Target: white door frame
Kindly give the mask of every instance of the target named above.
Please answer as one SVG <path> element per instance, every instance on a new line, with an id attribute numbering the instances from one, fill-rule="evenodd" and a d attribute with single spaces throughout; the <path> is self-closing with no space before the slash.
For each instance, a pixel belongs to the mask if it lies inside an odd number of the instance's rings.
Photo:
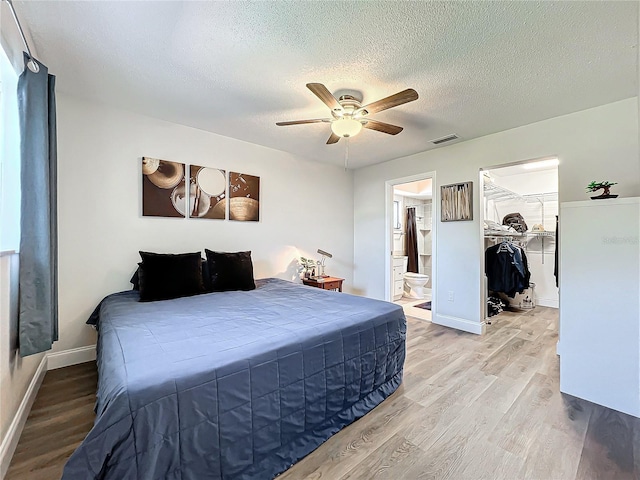
<path id="1" fill-rule="evenodd" d="M 437 306 L 435 292 L 436 288 L 435 275 L 438 260 L 437 251 L 437 223 L 436 219 L 439 211 L 437 199 L 438 198 L 436 186 L 436 171 L 432 171 L 389 180 L 385 181 L 385 229 L 386 233 L 385 250 L 385 258 L 387 259 L 385 263 L 385 300 L 389 301 L 393 301 L 393 297 L 391 289 L 393 281 L 393 194 L 395 185 L 429 179 L 432 181 L 432 228 L 431 232 L 432 240 L 432 272 L 431 276 L 432 286 L 432 315 L 435 315 Z"/>

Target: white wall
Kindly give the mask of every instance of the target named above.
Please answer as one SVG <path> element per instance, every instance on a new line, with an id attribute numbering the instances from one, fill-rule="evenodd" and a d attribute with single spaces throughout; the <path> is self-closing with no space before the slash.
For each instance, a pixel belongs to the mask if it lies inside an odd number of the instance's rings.
<path id="1" fill-rule="evenodd" d="M 622 197 L 640 196 L 640 167 L 638 145 L 638 99 L 633 98 L 548 120 L 357 170 L 354 177 L 354 287 L 361 294 L 376 298 L 385 298 L 385 269 L 388 257 L 385 251 L 385 181 L 432 171 L 436 172 L 435 202 L 436 222 L 439 217 L 439 185 L 466 181 L 474 181 L 474 221 L 438 223 L 436 232 L 434 322 L 477 332 L 482 331 L 482 231 L 479 223 L 480 193 L 478 189 L 479 169 L 522 160 L 551 156 L 559 157 L 559 201 L 587 199 L 584 188 L 590 181 L 607 179 L 620 182 L 613 190 Z M 454 301 L 448 301 L 449 292 L 453 292 Z"/>
<path id="2" fill-rule="evenodd" d="M 0 251 L 0 479 L 8 467 L 8 462 L 15 446 L 20 431 L 10 429 L 29 386 L 45 354 L 40 354 L 20 359 L 17 353 L 17 289 L 18 255 Z M 6 2 L 0 2 L 0 43 L 17 72 L 21 72 L 22 54 L 22 44 Z M 0 128 L 14 130 L 15 124 L 11 125 L 7 123 L 11 110 L 3 107 Z M 13 234 L 5 244 L 14 248 L 16 238 Z M 7 241 L 6 232 L 3 232 L 3 239 Z M 8 217 L 2 216 L 4 222 Z M 9 157 L 3 156 L 3 161 Z M 3 151 L 4 156 L 8 152 Z"/>
<path id="3" fill-rule="evenodd" d="M 328 274 L 345 278 L 346 291 L 351 290 L 353 262 L 353 220 L 352 173 L 341 168 L 303 160 L 290 154 L 198 130 L 58 95 L 58 172 L 60 340 L 54 344 L 54 352 L 94 344 L 94 331 L 84 323 L 94 308 L 105 295 L 130 288 L 129 280 L 139 260 L 138 251 L 177 252 L 197 251 L 206 248 L 223 251 L 252 250 L 256 278 L 273 276 L 288 279 L 295 275 L 295 262 L 299 255 L 319 259 L 316 249 L 320 248 L 334 254 L 325 267 Z M 199 219 L 154 218 L 141 216 L 141 156 L 146 156 L 246 173 L 261 176 L 260 223 Z"/>
<path id="4" fill-rule="evenodd" d="M 11 430 L 11 425 L 25 395 L 43 357 L 44 353 L 22 358 L 18 355 L 17 346 L 17 308 L 18 254 L 0 254 L 0 447 L 0 479 L 7 469 L 9 460 L 21 431 Z"/>

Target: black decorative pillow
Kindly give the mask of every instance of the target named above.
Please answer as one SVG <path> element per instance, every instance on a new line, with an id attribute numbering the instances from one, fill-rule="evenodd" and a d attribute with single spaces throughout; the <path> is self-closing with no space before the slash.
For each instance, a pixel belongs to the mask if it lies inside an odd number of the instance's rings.
<path id="1" fill-rule="evenodd" d="M 253 273 L 253 266 L 250 251 L 230 253 L 224 252 L 216 252 L 205 249 L 210 277 L 210 291 L 252 290 L 256 288 Z"/>
<path id="2" fill-rule="evenodd" d="M 209 285 L 210 281 L 210 277 L 208 269 L 208 264 L 206 260 L 202 258 L 201 262 L 203 286 L 205 291 L 210 291 L 210 287 Z M 138 263 L 138 267 L 129 281 L 132 285 L 132 290 L 139 290 L 139 270 L 142 263 Z"/>
<path id="3" fill-rule="evenodd" d="M 199 252 L 180 254 L 159 254 L 140 251 L 140 255 L 142 259 L 138 272 L 140 295 L 140 302 L 163 300 L 199 294 L 203 292 L 201 257 Z"/>
<path id="4" fill-rule="evenodd" d="M 142 263 L 140 261 L 136 270 L 130 280 L 130 282 L 132 285 L 132 290 L 139 290 L 139 273 L 140 267 Z"/>

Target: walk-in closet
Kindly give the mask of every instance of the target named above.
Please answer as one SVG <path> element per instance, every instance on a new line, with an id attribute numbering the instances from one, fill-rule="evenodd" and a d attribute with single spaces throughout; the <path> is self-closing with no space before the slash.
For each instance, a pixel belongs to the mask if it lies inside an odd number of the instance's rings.
<path id="1" fill-rule="evenodd" d="M 485 318 L 490 321 L 505 310 L 517 311 L 528 310 L 541 306 L 559 308 L 559 299 L 556 276 L 557 272 L 558 188 L 557 159 L 549 158 L 522 164 L 489 169 L 482 171 L 485 266 L 484 272 L 486 309 Z"/>

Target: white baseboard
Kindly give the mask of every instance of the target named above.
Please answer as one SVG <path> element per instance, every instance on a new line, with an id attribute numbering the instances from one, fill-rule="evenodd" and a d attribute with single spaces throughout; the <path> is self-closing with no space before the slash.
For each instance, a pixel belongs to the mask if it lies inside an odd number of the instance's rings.
<path id="1" fill-rule="evenodd" d="M 486 325 L 484 321 L 481 323 L 473 322 L 462 318 L 449 316 L 448 315 L 434 314 L 432 318 L 432 323 L 456 329 L 480 335 L 484 334 L 486 329 Z"/>
<path id="2" fill-rule="evenodd" d="M 547 307 L 555 308 L 559 308 L 559 300 L 556 298 L 537 298 L 536 301 L 537 301 L 537 305 Z"/>
<path id="3" fill-rule="evenodd" d="M 0 445 L 0 479 L 5 477 L 22 432 L 47 370 L 48 357 L 45 353 L 31 381 L 5 436 Z"/>
<path id="4" fill-rule="evenodd" d="M 52 370 L 78 364 L 92 361 L 96 359 L 96 345 L 87 346 L 56 352 L 51 352 L 47 354 L 48 362 L 48 370 Z"/>

